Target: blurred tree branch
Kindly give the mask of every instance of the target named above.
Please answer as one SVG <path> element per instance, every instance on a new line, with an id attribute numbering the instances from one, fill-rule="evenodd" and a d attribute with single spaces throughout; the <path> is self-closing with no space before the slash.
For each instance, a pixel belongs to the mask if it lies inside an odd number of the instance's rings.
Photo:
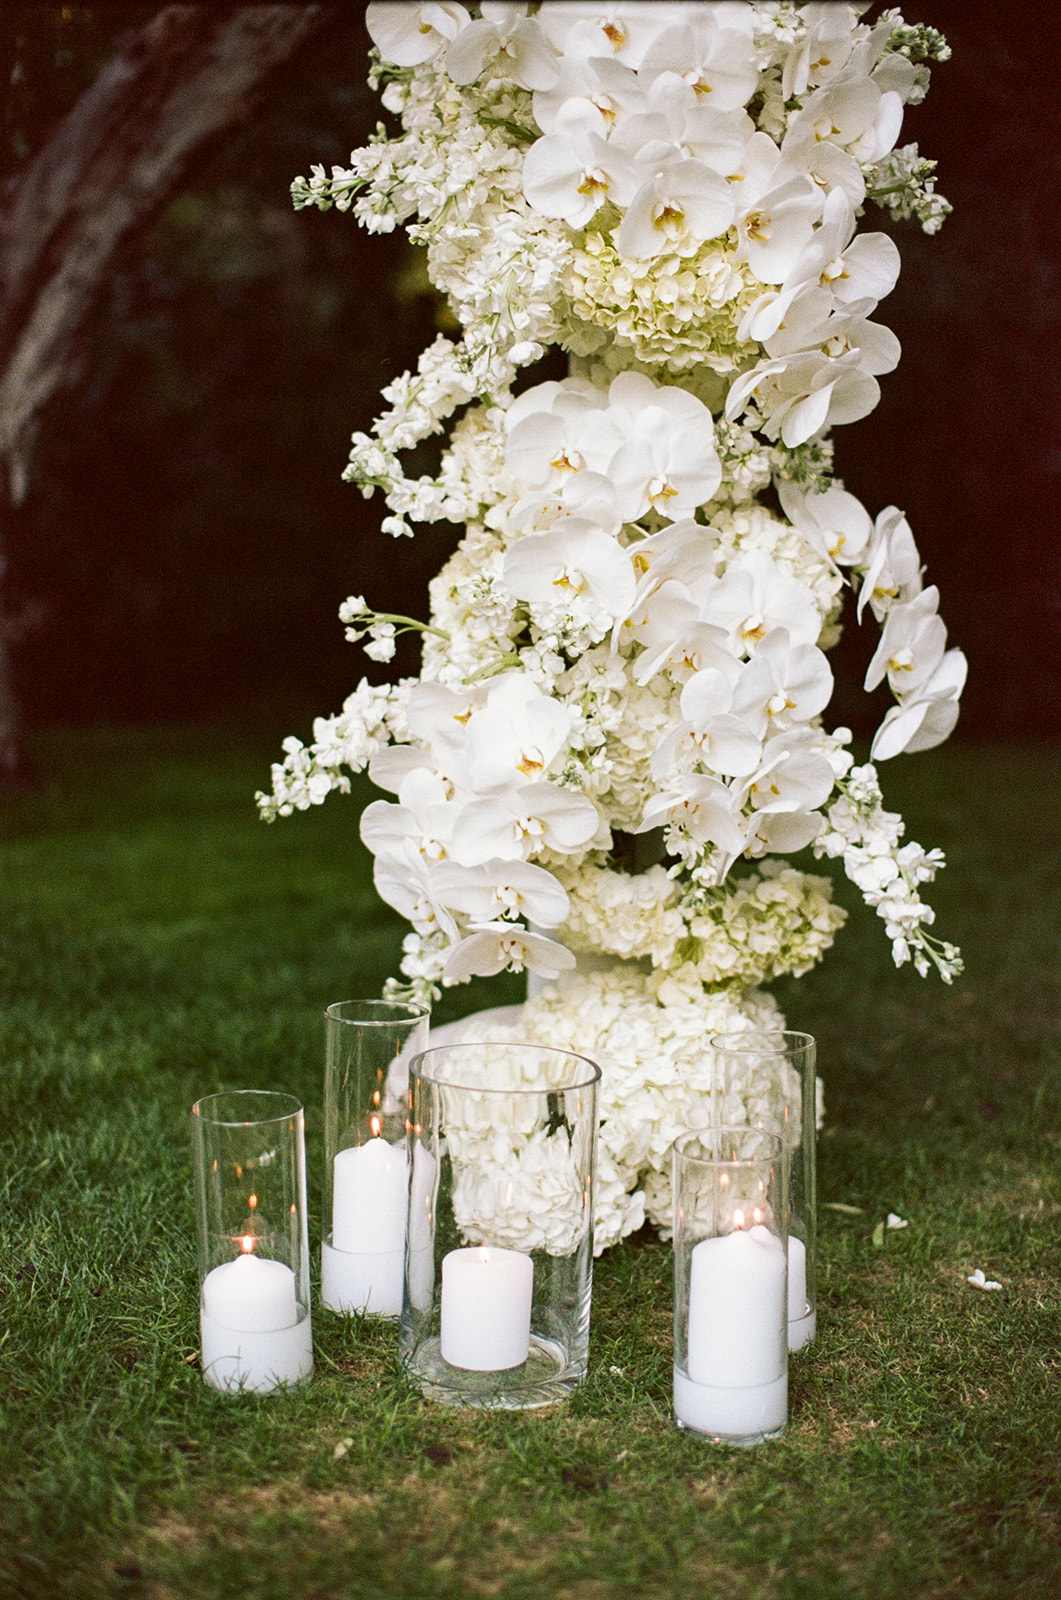
<path id="1" fill-rule="evenodd" d="M 218 137 L 248 114 L 266 91 L 272 73 L 336 16 L 337 6 L 328 4 L 218 5 L 201 3 L 166 5 L 145 26 L 121 38 L 117 52 L 22 171 L 0 214 L 0 508 L 21 506 L 29 490 L 32 449 L 41 412 L 58 391 L 76 382 L 81 374 L 82 336 L 117 250 L 154 217 Z M 12 687 L 0 602 L 0 787 L 21 781 L 24 769 L 20 715 Z"/>

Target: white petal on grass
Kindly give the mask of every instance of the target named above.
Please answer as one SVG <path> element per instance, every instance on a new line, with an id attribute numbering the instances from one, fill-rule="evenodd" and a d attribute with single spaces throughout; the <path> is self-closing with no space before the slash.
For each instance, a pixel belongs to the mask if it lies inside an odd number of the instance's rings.
<path id="1" fill-rule="evenodd" d="M 977 1267 L 972 1274 L 968 1275 L 966 1280 L 971 1286 L 985 1290 L 1002 1290 L 1002 1283 L 987 1279 L 982 1269 Z"/>

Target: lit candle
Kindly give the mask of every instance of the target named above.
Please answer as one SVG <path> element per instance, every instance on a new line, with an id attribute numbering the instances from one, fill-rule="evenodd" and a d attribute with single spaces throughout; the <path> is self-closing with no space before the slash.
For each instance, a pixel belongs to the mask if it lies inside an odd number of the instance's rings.
<path id="1" fill-rule="evenodd" d="M 203 1280 L 200 1317 L 203 1376 L 210 1385 L 224 1391 L 268 1392 L 280 1384 L 295 1384 L 309 1377 L 313 1371 L 311 1325 L 308 1314 L 300 1317 L 294 1272 L 285 1264 L 253 1253 L 253 1242 L 248 1235 L 241 1257 L 212 1269 Z"/>
<path id="2" fill-rule="evenodd" d="M 686 1374 L 674 1369 L 674 1404 L 679 1421 L 702 1432 L 738 1438 L 780 1431 L 787 1417 L 787 1369 L 784 1331 L 787 1326 L 787 1256 L 776 1236 L 760 1224 L 702 1241 L 691 1251 Z"/>
<path id="3" fill-rule="evenodd" d="M 322 1253 L 322 1304 L 342 1313 L 360 1312 L 383 1316 L 399 1316 L 402 1309 L 406 1219 L 408 1204 L 408 1160 L 404 1145 L 393 1145 L 379 1136 L 337 1152 L 333 1164 L 332 1237 L 324 1242 Z"/>
<path id="4" fill-rule="evenodd" d="M 524 1252 L 493 1247 L 471 1247 L 454 1250 L 443 1257 L 441 1299 L 441 1356 L 449 1365 L 472 1371 L 501 1371 L 519 1366 L 528 1358 L 534 1269 L 531 1257 Z"/>
<path id="5" fill-rule="evenodd" d="M 247 1332 L 269 1332 L 293 1326 L 298 1319 L 294 1273 L 286 1264 L 246 1251 L 237 1258 L 212 1269 L 202 1283 L 202 1306 L 207 1315 L 220 1326 L 231 1330 Z"/>
<path id="6" fill-rule="evenodd" d="M 403 1250 L 406 1224 L 408 1165 L 405 1146 L 393 1145 L 381 1137 L 372 1137 L 364 1143 L 338 1151 L 333 1164 L 332 1246 L 335 1250 L 365 1254 L 378 1254 Z"/>

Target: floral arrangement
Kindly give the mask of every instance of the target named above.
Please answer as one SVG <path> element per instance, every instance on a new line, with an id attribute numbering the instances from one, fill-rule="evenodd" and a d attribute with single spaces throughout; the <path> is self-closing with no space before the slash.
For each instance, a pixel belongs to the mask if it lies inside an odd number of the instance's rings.
<path id="1" fill-rule="evenodd" d="M 419 678 L 356 688 L 338 716 L 317 720 L 310 745 L 290 738 L 260 806 L 267 819 L 318 803 L 362 769 L 394 799 L 371 802 L 360 820 L 381 897 L 410 921 L 397 992 L 425 998 L 475 975 L 526 969 L 547 986 L 524 1006 L 518 1034 L 591 1054 L 605 1069 L 598 1244 L 669 1213 L 666 1166 L 672 1139 L 698 1119 L 697 1042 L 712 1032 L 782 1022 L 762 983 L 812 967 L 844 921 L 825 878 L 786 861 L 802 851 L 837 859 L 884 921 L 895 961 L 954 978 L 959 952 L 929 932 L 934 913 L 921 896 L 943 858 L 903 839 L 902 818 L 884 808 L 875 763 L 938 745 L 955 726 L 966 661 L 948 641 L 907 520 L 893 505 L 873 517 L 833 474 L 832 427 L 867 416 L 899 357 L 898 340 L 872 316 L 899 276 L 899 253 L 888 235 L 858 229 L 869 200 L 934 232 L 949 210 L 915 144 L 898 146 L 905 106 L 922 100 L 944 39 L 892 10 L 863 22 L 864 5 L 760 0 L 442 4 L 370 4 L 374 83 L 394 120 L 343 166 L 295 180 L 295 204 L 350 209 L 370 232 L 405 226 L 462 328 L 459 340 L 441 336 L 388 388 L 372 434 L 355 434 L 346 478 L 385 499 L 384 532 L 409 536 L 413 523 L 449 520 L 463 532 L 432 586 L 427 620 L 378 613 L 359 595 L 340 607 L 347 638 L 384 663 L 406 629 L 423 637 Z M 864 687 L 888 683 L 895 700 L 873 739 L 870 764 L 854 766 L 848 730 L 823 724 L 834 682 L 828 660 L 848 590 L 881 627 Z M 438 474 L 408 477 L 401 452 L 448 429 Z M 552 346 L 568 354 L 568 375 L 539 382 L 531 371 Z M 487 1015 L 476 1036 L 515 1036 Z"/>

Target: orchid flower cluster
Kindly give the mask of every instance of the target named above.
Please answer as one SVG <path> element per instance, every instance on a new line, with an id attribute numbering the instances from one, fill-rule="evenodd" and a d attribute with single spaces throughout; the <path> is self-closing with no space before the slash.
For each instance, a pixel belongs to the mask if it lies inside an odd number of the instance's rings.
<path id="1" fill-rule="evenodd" d="M 559 980 L 585 951 L 642 961 L 650 1003 L 683 1009 L 813 965 L 843 922 L 824 879 L 783 860 L 806 849 L 838 860 L 885 922 L 895 960 L 953 978 L 959 954 L 927 933 L 933 911 L 920 899 L 942 856 L 901 841 L 902 820 L 883 810 L 874 766 L 852 767 L 849 732 L 822 724 L 834 683 L 827 656 L 848 590 L 881 628 L 864 687 L 887 684 L 895 699 L 873 739 L 872 762 L 936 746 L 954 728 L 964 676 L 903 513 L 891 505 L 874 518 L 834 475 L 830 428 L 868 415 L 900 354 L 896 337 L 872 316 L 897 279 L 900 255 L 888 235 L 858 230 L 868 200 L 935 231 L 948 209 L 915 145 L 897 147 L 906 105 L 920 101 L 945 41 L 891 11 L 865 24 L 862 4 L 596 1 L 369 5 L 367 16 L 385 108 L 399 121 L 329 174 L 319 167 L 292 187 L 296 203 L 349 208 L 370 231 L 405 225 L 463 328 L 459 342 L 442 336 L 383 394 L 388 407 L 369 433 L 355 434 L 347 478 L 387 501 L 384 531 L 409 535 L 414 521 L 452 520 L 464 532 L 431 589 L 428 621 L 374 612 L 362 595 L 345 601 L 340 620 L 373 660 L 391 660 L 400 631 L 422 634 L 420 677 L 380 687 L 362 681 L 337 717 L 317 720 L 311 745 L 289 739 L 261 807 L 267 818 L 318 803 L 363 768 L 385 793 L 361 817 L 380 896 L 412 924 L 403 948 L 404 993 L 433 998 L 441 987 L 507 969 Z M 448 428 L 438 474 L 407 477 L 400 453 Z M 569 354 L 568 377 L 520 379 L 553 345 Z"/>

